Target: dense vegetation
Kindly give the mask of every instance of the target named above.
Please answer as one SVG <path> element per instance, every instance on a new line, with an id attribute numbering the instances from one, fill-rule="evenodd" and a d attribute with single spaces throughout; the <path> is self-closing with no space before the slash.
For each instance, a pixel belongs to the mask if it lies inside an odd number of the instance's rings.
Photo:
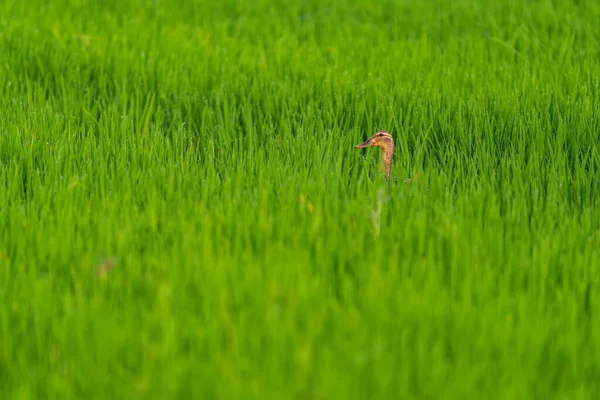
<path id="1" fill-rule="evenodd" d="M 593 1 L 389 1 L 347 0 L 103 1 L 81 0 L 30 1 L 0 1 L 0 398 L 220 398 L 224 399 L 593 398 L 600 397 L 600 153 L 600 3 Z M 397 143 L 392 172 L 399 183 L 385 185 L 379 150 L 352 148 L 380 128 L 391 131 Z"/>

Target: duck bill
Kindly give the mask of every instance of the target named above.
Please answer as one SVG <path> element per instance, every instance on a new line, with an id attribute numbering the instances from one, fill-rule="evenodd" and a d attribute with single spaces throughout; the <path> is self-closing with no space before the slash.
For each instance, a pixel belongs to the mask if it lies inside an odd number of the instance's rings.
<path id="1" fill-rule="evenodd" d="M 353 147 L 357 148 L 365 148 L 370 146 L 371 144 L 371 140 L 369 139 L 362 143 L 358 144 Z"/>

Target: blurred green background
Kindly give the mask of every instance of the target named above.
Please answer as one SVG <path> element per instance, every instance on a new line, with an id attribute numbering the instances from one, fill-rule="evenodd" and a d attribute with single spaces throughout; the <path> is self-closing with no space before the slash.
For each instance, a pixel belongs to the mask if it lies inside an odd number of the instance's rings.
<path id="1" fill-rule="evenodd" d="M 0 397 L 9 399 L 74 398 L 366 399 L 537 398 L 591 399 L 600 397 L 600 207 L 600 121 L 600 3 L 593 1 L 336 1 L 265 0 L 185 1 L 3 1 L 0 5 Z M 399 183 L 384 183 L 380 150 L 352 148 L 380 128 L 392 132 L 397 146 L 391 173 Z"/>

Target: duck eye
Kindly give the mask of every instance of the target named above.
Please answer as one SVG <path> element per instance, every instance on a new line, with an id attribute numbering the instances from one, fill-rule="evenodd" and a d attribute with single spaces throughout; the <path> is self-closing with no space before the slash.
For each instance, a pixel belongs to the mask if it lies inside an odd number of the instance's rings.
<path id="1" fill-rule="evenodd" d="M 383 135 L 383 133 L 381 133 L 377 136 L 382 137 Z"/>

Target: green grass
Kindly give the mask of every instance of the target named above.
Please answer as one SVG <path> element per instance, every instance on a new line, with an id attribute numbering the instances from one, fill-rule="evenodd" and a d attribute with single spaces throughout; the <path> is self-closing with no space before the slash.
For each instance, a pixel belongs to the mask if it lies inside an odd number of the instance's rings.
<path id="1" fill-rule="evenodd" d="M 526 399 L 588 399 L 600 397 L 600 70 L 600 4 L 594 1 L 374 1 L 231 0 L 206 2 L 57 0 L 53 2 L 4 0 L 0 8 L 0 399 L 182 398 L 259 399 Z M 398 146 L 391 171 L 398 185 L 384 184 L 380 151 L 352 147 L 380 129 L 390 130 Z"/>

